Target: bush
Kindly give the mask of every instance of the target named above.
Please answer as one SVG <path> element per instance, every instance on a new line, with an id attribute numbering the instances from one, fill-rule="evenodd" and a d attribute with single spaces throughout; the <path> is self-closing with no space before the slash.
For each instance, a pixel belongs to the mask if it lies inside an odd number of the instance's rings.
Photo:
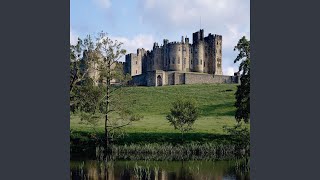
<path id="1" fill-rule="evenodd" d="M 224 129 L 226 132 L 232 136 L 233 143 L 236 144 L 237 148 L 240 149 L 241 149 L 242 154 L 249 154 L 250 150 L 250 132 L 248 128 L 241 125 L 243 124 L 239 123 L 238 124 L 232 127 L 226 127 L 225 125 Z"/>

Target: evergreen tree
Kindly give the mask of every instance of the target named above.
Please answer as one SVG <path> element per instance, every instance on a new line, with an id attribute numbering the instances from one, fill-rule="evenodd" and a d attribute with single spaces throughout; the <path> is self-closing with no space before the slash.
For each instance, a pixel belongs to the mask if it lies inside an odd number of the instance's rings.
<path id="1" fill-rule="evenodd" d="M 240 85 L 238 85 L 236 93 L 235 92 L 236 100 L 235 107 L 237 108 L 236 111 L 235 117 L 238 122 L 242 120 L 247 123 L 249 122 L 250 118 L 250 41 L 249 41 L 243 36 L 238 42 L 234 49 L 234 51 L 239 51 L 239 53 L 234 62 L 235 63 L 239 61 L 241 62 L 239 67 L 240 77 Z"/>

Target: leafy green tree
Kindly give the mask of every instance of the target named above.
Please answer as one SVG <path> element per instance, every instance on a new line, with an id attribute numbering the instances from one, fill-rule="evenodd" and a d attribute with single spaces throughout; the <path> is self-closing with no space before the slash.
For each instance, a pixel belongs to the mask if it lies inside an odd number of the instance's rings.
<path id="1" fill-rule="evenodd" d="M 194 123 L 198 117 L 199 116 L 199 112 L 197 107 L 194 102 L 195 101 L 188 100 L 184 100 L 180 99 L 174 102 L 173 101 L 172 107 L 170 110 L 170 114 L 167 115 L 166 118 L 173 127 L 181 132 L 182 142 L 183 140 L 183 134 L 191 130 Z"/>
<path id="2" fill-rule="evenodd" d="M 79 95 L 84 88 L 88 95 L 90 93 L 93 86 L 93 81 L 88 75 L 91 66 L 97 61 L 97 57 L 95 51 L 94 53 L 94 48 L 91 36 L 88 36 L 83 40 L 79 38 L 76 45 L 70 45 L 70 90 L 70 107 L 73 111 L 79 107 L 79 102 L 85 102 L 84 96 L 79 96 Z"/>
<path id="3" fill-rule="evenodd" d="M 130 75 L 125 75 L 123 71 L 122 63 L 119 63 L 120 58 L 127 52 L 122 47 L 122 43 L 117 41 L 111 40 L 106 33 L 102 32 L 93 40 L 89 35 L 84 40 L 78 39 L 78 44 L 74 46 L 70 46 L 70 58 L 71 62 L 70 75 L 70 105 L 75 105 L 80 112 L 81 119 L 87 121 L 94 127 L 95 127 L 100 119 L 104 117 L 104 123 L 105 135 L 104 139 L 105 145 L 109 145 L 110 134 L 114 133 L 124 127 L 141 118 L 141 116 L 129 110 L 132 103 L 127 100 L 123 95 L 123 88 L 130 79 Z M 117 84 L 112 83 L 113 80 L 117 80 Z"/>
<path id="4" fill-rule="evenodd" d="M 240 85 L 238 85 L 237 90 L 235 94 L 236 98 L 236 104 L 235 102 L 236 112 L 235 117 L 238 122 L 242 120 L 246 123 L 248 123 L 250 119 L 250 41 L 249 41 L 243 36 L 238 42 L 234 49 L 240 52 L 234 61 L 234 63 L 240 61 L 239 70 L 240 74 L 241 72 L 240 79 Z"/>
<path id="5" fill-rule="evenodd" d="M 122 96 L 121 87 L 125 85 L 130 80 L 130 76 L 123 73 L 123 69 L 118 62 L 121 57 L 125 55 L 126 50 L 122 49 L 123 43 L 113 40 L 108 37 L 106 33 L 102 32 L 97 35 L 96 44 L 95 49 L 101 59 L 98 63 L 98 69 L 100 76 L 99 81 L 106 84 L 105 103 L 105 107 L 104 111 L 105 117 L 105 135 L 106 145 L 110 144 L 109 143 L 109 132 L 114 132 L 119 129 L 125 126 L 129 125 L 133 122 L 138 120 L 142 118 L 141 116 L 129 110 L 129 106 L 131 105 L 126 98 Z M 112 86 L 111 81 L 116 78 L 119 82 L 118 86 Z"/>

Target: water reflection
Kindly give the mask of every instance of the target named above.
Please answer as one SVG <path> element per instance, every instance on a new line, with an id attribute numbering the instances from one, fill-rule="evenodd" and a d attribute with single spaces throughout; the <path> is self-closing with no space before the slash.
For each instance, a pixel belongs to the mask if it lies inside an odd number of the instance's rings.
<path id="1" fill-rule="evenodd" d="M 249 180 L 249 172 L 248 165 L 246 160 L 220 161 L 112 161 L 106 162 L 91 160 L 71 160 L 71 179 L 91 179 L 98 180 L 102 179 L 107 180 L 120 180 L 118 179 L 129 180 L 177 180 L 181 179 L 188 180 L 205 180 L 209 179 L 216 180 Z"/>

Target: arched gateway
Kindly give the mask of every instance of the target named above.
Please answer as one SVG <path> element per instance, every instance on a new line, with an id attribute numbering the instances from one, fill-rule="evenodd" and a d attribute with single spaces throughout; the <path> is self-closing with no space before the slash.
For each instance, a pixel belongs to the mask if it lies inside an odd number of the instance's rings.
<path id="1" fill-rule="evenodd" d="M 157 86 L 162 86 L 162 78 L 159 74 L 157 77 Z"/>

